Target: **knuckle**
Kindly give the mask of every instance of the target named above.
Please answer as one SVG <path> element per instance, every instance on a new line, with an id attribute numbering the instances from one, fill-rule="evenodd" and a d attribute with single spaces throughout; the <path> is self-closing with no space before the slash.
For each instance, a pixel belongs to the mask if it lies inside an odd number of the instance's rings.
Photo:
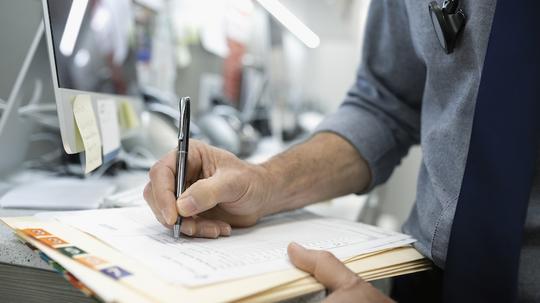
<path id="1" fill-rule="evenodd" d="M 152 193 L 151 186 L 151 182 L 147 183 L 143 191 L 143 196 L 146 201 L 150 202 Z"/>
<path id="2" fill-rule="evenodd" d="M 205 228 L 202 233 L 203 238 L 204 237 L 213 238 L 217 238 L 219 235 L 219 230 L 218 232 L 216 228 Z"/>
<path id="3" fill-rule="evenodd" d="M 195 139 L 190 139 L 190 145 L 195 148 L 200 148 L 204 146 L 205 144 L 205 143 L 199 140 Z M 175 149 L 174 151 L 176 151 Z"/>
<path id="4" fill-rule="evenodd" d="M 233 181 L 233 180 L 237 181 L 242 180 L 237 176 L 233 174 L 231 180 L 232 182 L 229 181 L 224 183 L 222 186 L 224 191 L 228 192 L 229 193 L 233 193 L 234 197 L 238 195 L 238 183 Z"/>
<path id="5" fill-rule="evenodd" d="M 151 180 L 156 178 L 156 177 L 158 173 L 161 168 L 161 163 L 159 162 L 157 162 L 153 164 L 149 172 L 149 176 Z"/>
<path id="6" fill-rule="evenodd" d="M 211 153 L 218 157 L 222 159 L 226 159 L 228 160 L 237 158 L 233 153 L 222 148 L 220 148 L 210 145 L 205 145 L 204 147 L 208 153 Z"/>

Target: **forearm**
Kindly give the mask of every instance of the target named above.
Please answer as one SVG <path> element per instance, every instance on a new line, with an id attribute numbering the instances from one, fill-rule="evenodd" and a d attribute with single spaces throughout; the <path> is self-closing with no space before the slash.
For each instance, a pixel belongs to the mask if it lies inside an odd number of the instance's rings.
<path id="1" fill-rule="evenodd" d="M 285 152 L 274 157 L 261 165 L 268 176 L 269 193 L 264 210 L 265 215 L 282 211 L 299 208 L 309 204 L 364 190 L 370 183 L 371 177 L 367 163 L 350 143 L 336 134 L 327 132 L 317 134 L 307 141 L 292 148 Z"/>

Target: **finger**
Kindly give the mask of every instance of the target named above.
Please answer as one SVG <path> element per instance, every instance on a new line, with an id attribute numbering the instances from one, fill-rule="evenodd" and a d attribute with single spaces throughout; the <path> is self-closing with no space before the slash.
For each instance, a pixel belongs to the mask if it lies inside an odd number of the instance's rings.
<path id="1" fill-rule="evenodd" d="M 170 167 L 165 164 L 163 158 L 153 166 L 149 173 L 152 190 L 153 204 L 157 212 L 157 214 L 167 225 L 173 225 L 176 220 L 177 216 L 176 208 L 175 204 L 176 200 L 175 189 L 175 176 Z"/>
<path id="2" fill-rule="evenodd" d="M 158 220 L 163 224 L 171 227 L 177 219 L 175 184 L 176 180 L 177 151 L 174 149 L 161 158 L 152 168 L 149 173 L 152 191 L 152 195 L 147 195 L 147 200 Z M 201 159 L 201 155 L 204 145 L 196 140 L 192 140 L 191 144 L 194 151 L 188 154 L 188 183 L 194 182 L 199 177 L 202 163 Z"/>
<path id="3" fill-rule="evenodd" d="M 206 153 L 206 145 L 198 140 L 190 140 L 190 146 L 188 154 L 188 158 L 186 179 L 188 186 L 193 183 L 195 183 L 200 177 L 201 179 L 203 161 L 202 158 L 202 154 Z"/>
<path id="4" fill-rule="evenodd" d="M 160 223 L 165 225 L 165 223 L 162 219 L 160 213 L 156 207 L 155 203 L 154 202 L 152 190 L 152 186 L 150 182 L 148 182 L 145 187 L 143 192 L 143 196 L 153 213 L 156 218 Z"/>
<path id="5" fill-rule="evenodd" d="M 181 227 L 181 232 L 189 236 L 195 237 L 208 238 L 216 238 L 220 236 L 229 236 L 231 233 L 231 227 L 226 223 L 221 221 L 213 220 L 209 220 L 202 218 L 198 217 L 196 218 L 184 218 Z"/>
<path id="6" fill-rule="evenodd" d="M 174 173 L 176 173 L 176 153 L 177 149 L 173 149 L 163 156 L 156 164 L 158 163 L 167 167 Z"/>
<path id="7" fill-rule="evenodd" d="M 339 287 L 359 278 L 334 256 L 330 252 L 317 250 L 308 250 L 293 242 L 288 247 L 288 254 L 293 264 L 300 269 L 311 274 L 321 283 L 332 291 L 338 289 Z"/>
<path id="8" fill-rule="evenodd" d="M 221 236 L 230 236 L 232 231 L 230 224 L 226 223 L 227 222 L 217 220 L 216 223 L 217 223 L 219 227 L 221 232 L 220 233 Z"/>
<path id="9" fill-rule="evenodd" d="M 198 214 L 214 207 L 219 203 L 233 202 L 239 199 L 245 192 L 242 188 L 241 182 L 238 182 L 234 172 L 224 173 L 218 172 L 209 178 L 199 180 L 192 185 L 185 191 L 177 202 L 177 209 L 179 214 L 186 217 L 192 216 Z"/>
<path id="10" fill-rule="evenodd" d="M 231 213 L 223 208 L 223 205 L 220 205 L 209 210 L 199 214 L 198 216 L 213 220 L 218 220 L 226 222 L 232 226 L 239 227 L 249 227 L 255 225 L 259 217 L 256 212 L 256 210 L 251 210 L 247 208 L 244 208 L 245 212 L 239 215 Z"/>
<path id="11" fill-rule="evenodd" d="M 193 183 L 198 180 L 201 174 L 202 160 L 202 154 L 205 153 L 205 144 L 197 140 L 193 139 L 190 142 L 190 149 L 188 153 L 187 177 L 187 181 Z M 176 175 L 177 165 L 176 159 L 177 155 L 177 149 L 175 148 L 169 152 L 158 161 L 162 165 L 168 167 Z"/>

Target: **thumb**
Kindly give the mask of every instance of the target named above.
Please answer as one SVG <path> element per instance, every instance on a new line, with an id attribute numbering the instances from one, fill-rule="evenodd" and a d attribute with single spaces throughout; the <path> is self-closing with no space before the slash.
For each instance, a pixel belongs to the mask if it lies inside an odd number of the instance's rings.
<path id="1" fill-rule="evenodd" d="M 233 202 L 239 199 L 244 194 L 243 186 L 234 175 L 234 173 L 217 173 L 208 178 L 199 180 L 190 186 L 181 196 L 177 201 L 177 210 L 180 215 L 187 217 L 195 215 L 210 209 L 222 202 Z"/>
<path id="2" fill-rule="evenodd" d="M 305 249 L 305 248 L 293 242 L 288 247 L 288 254 L 293 264 L 300 269 L 313 275 L 319 282 L 332 291 L 336 290 L 354 280 L 361 279 L 349 269 L 331 253 L 327 251 Z"/>

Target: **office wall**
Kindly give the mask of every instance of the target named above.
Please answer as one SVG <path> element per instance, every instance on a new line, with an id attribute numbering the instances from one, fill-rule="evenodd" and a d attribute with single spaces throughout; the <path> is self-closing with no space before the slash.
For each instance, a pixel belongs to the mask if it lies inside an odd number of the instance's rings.
<path id="1" fill-rule="evenodd" d="M 335 110 L 342 101 L 347 90 L 353 82 L 360 57 L 364 33 L 364 27 L 370 0 L 345 0 L 323 1 L 295 0 L 284 0 L 283 3 L 320 37 L 322 42 L 317 49 L 306 49 L 305 65 L 302 74 L 302 90 L 304 99 L 312 102 L 315 107 L 327 112 Z"/>
<path id="2" fill-rule="evenodd" d="M 401 164 L 397 167 L 389 180 L 383 185 L 377 188 L 374 193 L 378 202 L 380 215 L 374 222 L 379 225 L 394 230 L 399 230 L 407 218 L 414 203 L 416 197 L 417 179 L 422 155 L 420 146 L 416 146 L 410 149 L 408 156 L 403 159 Z"/>

